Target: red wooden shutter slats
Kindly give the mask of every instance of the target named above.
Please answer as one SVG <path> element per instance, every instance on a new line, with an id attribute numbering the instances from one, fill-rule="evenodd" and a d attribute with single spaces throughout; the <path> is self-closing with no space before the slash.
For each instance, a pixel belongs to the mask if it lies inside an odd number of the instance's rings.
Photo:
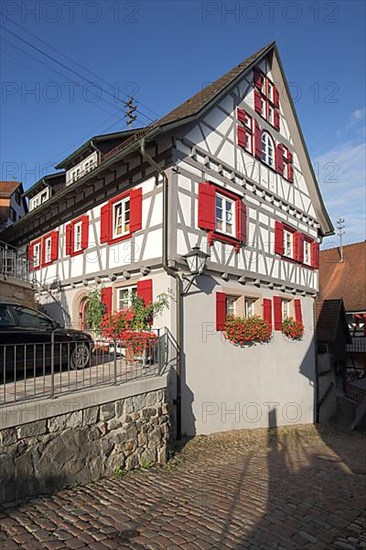
<path id="1" fill-rule="evenodd" d="M 255 87 L 259 90 L 261 90 L 263 83 L 263 76 L 259 70 L 258 69 L 254 69 L 253 74 L 253 82 Z"/>
<path id="2" fill-rule="evenodd" d="M 58 249 L 59 235 L 58 231 L 54 231 L 51 235 L 52 240 L 51 243 L 51 261 L 54 261 L 58 259 Z"/>
<path id="3" fill-rule="evenodd" d="M 263 319 L 266 321 L 272 326 L 272 303 L 270 299 L 263 299 Z"/>
<path id="4" fill-rule="evenodd" d="M 275 224 L 275 253 L 281 255 L 283 255 L 284 251 L 284 226 L 282 222 L 276 221 Z"/>
<path id="5" fill-rule="evenodd" d="M 282 330 L 282 298 L 280 297 L 275 296 L 274 298 L 273 296 L 274 317 L 274 329 L 277 330 Z"/>
<path id="6" fill-rule="evenodd" d="M 260 161 L 262 157 L 262 142 L 261 133 L 259 125 L 257 121 L 255 121 L 255 155 Z"/>
<path id="7" fill-rule="evenodd" d="M 225 293 L 220 292 L 216 292 L 216 331 L 220 331 L 224 330 L 226 321 L 226 297 Z"/>
<path id="8" fill-rule="evenodd" d="M 283 157 L 284 151 L 284 147 L 282 143 L 279 143 L 276 148 L 276 169 L 279 174 L 283 175 L 284 167 L 284 161 Z"/>
<path id="9" fill-rule="evenodd" d="M 294 300 L 295 316 L 295 320 L 298 322 L 302 323 L 302 314 L 301 305 L 301 301 L 300 299 L 296 299 Z"/>
<path id="10" fill-rule="evenodd" d="M 258 90 L 254 90 L 254 103 L 255 111 L 259 114 L 261 114 L 261 95 L 259 91 Z"/>
<path id="11" fill-rule="evenodd" d="M 88 248 L 89 240 L 89 216 L 85 214 L 82 218 L 82 249 L 84 250 Z"/>
<path id="12" fill-rule="evenodd" d="M 152 303 L 153 299 L 153 294 L 152 279 L 144 279 L 137 282 L 137 295 L 143 300 L 145 305 L 148 305 Z"/>
<path id="13" fill-rule="evenodd" d="M 198 228 L 205 229 L 211 231 L 215 229 L 215 187 L 211 184 L 207 182 L 199 182 L 198 203 Z"/>
<path id="14" fill-rule="evenodd" d="M 245 123 L 245 111 L 243 109 L 239 108 L 237 108 L 237 117 L 240 122 Z"/>
<path id="15" fill-rule="evenodd" d="M 247 209 L 245 204 L 240 200 L 236 200 L 236 222 L 237 228 L 236 226 L 237 237 L 241 242 L 245 243 L 247 239 Z"/>
<path id="16" fill-rule="evenodd" d="M 66 225 L 65 232 L 65 249 L 66 255 L 70 255 L 72 252 L 72 234 L 73 226 L 70 222 L 70 224 Z"/>
<path id="17" fill-rule="evenodd" d="M 130 195 L 130 233 L 141 230 L 142 226 L 142 188 L 141 188 L 131 190 Z"/>
<path id="18" fill-rule="evenodd" d="M 112 287 L 108 287 L 106 288 L 102 288 L 101 291 L 101 300 L 105 307 L 106 311 L 106 313 L 111 313 L 112 311 Z"/>
<path id="19" fill-rule="evenodd" d="M 279 132 L 280 128 L 280 119 L 279 112 L 278 110 L 274 110 L 274 126 Z"/>
<path id="20" fill-rule="evenodd" d="M 294 259 L 299 262 L 303 262 L 304 254 L 304 236 L 301 232 L 296 232 L 294 235 Z"/>
<path id="21" fill-rule="evenodd" d="M 273 101 L 275 106 L 278 107 L 279 107 L 279 95 L 278 90 L 276 86 L 273 86 Z"/>
<path id="22" fill-rule="evenodd" d="M 311 244 L 311 266 L 316 269 L 320 268 L 319 267 L 319 243 L 318 243 L 314 241 Z"/>
<path id="23" fill-rule="evenodd" d="M 238 137 L 238 145 L 241 147 L 245 148 L 246 146 L 246 132 L 244 127 L 240 126 L 239 125 L 237 129 Z"/>
<path id="24" fill-rule="evenodd" d="M 108 203 L 101 208 L 100 221 L 101 227 L 100 231 L 100 235 L 101 243 L 105 243 L 110 241 L 112 237 L 112 230 L 111 209 L 111 205 L 112 204 Z"/>

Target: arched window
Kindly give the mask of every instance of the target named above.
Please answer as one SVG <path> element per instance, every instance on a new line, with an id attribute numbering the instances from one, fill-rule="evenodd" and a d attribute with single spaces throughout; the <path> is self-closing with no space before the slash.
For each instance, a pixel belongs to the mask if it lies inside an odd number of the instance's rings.
<path id="1" fill-rule="evenodd" d="M 263 132 L 262 135 L 262 161 L 272 168 L 274 168 L 274 151 L 275 151 L 273 139 L 271 137 L 267 132 Z"/>

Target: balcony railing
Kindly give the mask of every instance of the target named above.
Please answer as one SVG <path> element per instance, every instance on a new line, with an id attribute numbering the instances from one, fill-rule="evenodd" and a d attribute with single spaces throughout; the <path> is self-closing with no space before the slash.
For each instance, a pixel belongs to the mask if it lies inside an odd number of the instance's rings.
<path id="1" fill-rule="evenodd" d="M 362 353 L 366 353 L 366 336 L 361 336 L 359 337 L 353 337 L 352 340 L 352 344 L 349 344 L 346 346 L 347 352 L 353 353 L 351 352 Z"/>
<path id="2" fill-rule="evenodd" d="M 29 262 L 25 253 L 20 253 L 17 249 L 6 243 L 0 242 L 0 275 L 7 277 L 11 277 L 23 281 L 30 282 L 31 280 L 29 268 Z"/>

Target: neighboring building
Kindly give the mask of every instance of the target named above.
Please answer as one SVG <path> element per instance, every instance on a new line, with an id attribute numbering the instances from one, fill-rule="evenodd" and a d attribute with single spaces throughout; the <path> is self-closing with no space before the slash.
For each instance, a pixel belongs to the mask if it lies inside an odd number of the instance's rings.
<path id="1" fill-rule="evenodd" d="M 176 404 L 181 403 L 182 434 L 206 433 L 237 428 L 268 426 L 271 409 L 277 409 L 278 424 L 313 423 L 315 379 L 314 302 L 318 288 L 319 244 L 325 235 L 333 234 L 333 227 L 324 206 L 290 95 L 277 48 L 272 42 L 151 126 L 119 135 L 120 144 L 95 158 L 91 141 L 57 166 L 66 170 L 66 186 L 5 233 L 7 240 L 17 246 L 29 246 L 34 277 L 53 290 L 60 304 L 59 315 L 75 326 L 83 326 L 87 291 L 100 285 L 104 302 L 109 310 L 122 309 L 130 304 L 132 293 L 136 291 L 147 301 L 170 289 L 176 294 L 170 308 L 154 321 L 155 326 L 167 326 L 180 351 Z M 273 337 L 270 343 L 243 349 L 234 346 L 223 339 L 222 330 L 228 313 L 264 316 L 273 326 Z M 205 273 L 198 277 L 188 293 L 182 295 L 182 274 L 188 272 L 185 256 L 196 245 L 210 255 Z M 295 316 L 306 327 L 302 341 L 286 341 L 281 332 L 283 316 Z M 49 294 L 40 293 L 40 301 L 56 316 Z M 84 163 L 94 161 L 92 172 Z"/>
<path id="2" fill-rule="evenodd" d="M 23 197 L 23 187 L 22 183 L 13 181 L 0 181 L 0 231 L 8 227 L 20 219 L 28 211 L 26 202 Z"/>
<path id="3" fill-rule="evenodd" d="M 320 279 L 319 300 L 338 299 L 343 299 L 350 331 L 352 342 L 347 348 L 349 356 L 348 365 L 350 369 L 355 368 L 366 373 L 366 241 L 343 246 L 343 261 L 338 247 L 320 251 Z"/>
<path id="4" fill-rule="evenodd" d="M 318 418 L 320 423 L 324 423 L 335 417 L 337 410 L 337 398 L 344 394 L 345 378 L 345 368 L 347 361 L 346 346 L 352 343 L 347 322 L 343 301 L 342 299 L 334 299 L 332 300 L 317 301 L 316 308 L 316 331 L 317 353 L 318 397 Z"/>

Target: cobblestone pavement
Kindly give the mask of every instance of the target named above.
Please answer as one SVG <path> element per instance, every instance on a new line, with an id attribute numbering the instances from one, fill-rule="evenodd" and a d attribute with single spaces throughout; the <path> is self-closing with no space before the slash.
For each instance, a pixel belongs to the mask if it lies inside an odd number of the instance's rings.
<path id="1" fill-rule="evenodd" d="M 339 549 L 366 548 L 366 485 L 366 440 L 363 435 L 338 433 L 329 429 L 319 432 L 313 427 L 295 427 L 268 432 L 264 430 L 240 431 L 192 439 L 167 465 L 129 473 L 120 478 L 105 479 L 85 486 L 65 489 L 53 496 L 38 498 L 0 510 L 0 549 L 133 549 L 137 550 L 166 548 L 171 550 L 228 549 Z"/>

